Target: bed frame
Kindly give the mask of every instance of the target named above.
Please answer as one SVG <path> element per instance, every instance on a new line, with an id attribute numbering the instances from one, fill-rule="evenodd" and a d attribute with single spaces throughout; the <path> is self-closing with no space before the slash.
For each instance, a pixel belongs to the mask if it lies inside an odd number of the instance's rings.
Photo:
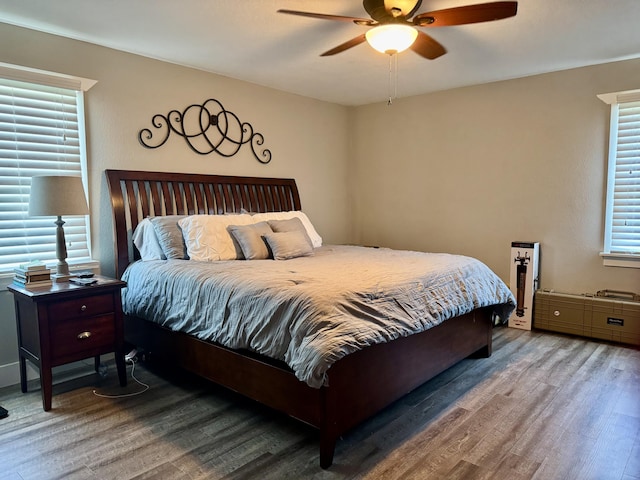
<path id="1" fill-rule="evenodd" d="M 425 332 L 367 348 L 344 357 L 330 368 L 328 385 L 317 390 L 298 380 L 285 364 L 247 351 L 237 351 L 164 328 L 139 318 L 125 317 L 125 340 L 149 353 L 152 359 L 165 360 L 196 374 L 300 420 L 318 429 L 320 434 L 320 467 L 327 468 L 332 464 L 336 442 L 342 434 L 467 356 L 491 356 L 492 340 L 491 308 L 483 308 L 449 320 Z M 132 232 L 138 223 L 147 216 L 197 214 L 213 214 L 299 210 L 302 206 L 294 179 L 283 179 L 137 171 L 106 170 L 113 211 L 115 237 L 116 271 L 119 278 L 129 263 L 140 257 L 131 242 Z"/>

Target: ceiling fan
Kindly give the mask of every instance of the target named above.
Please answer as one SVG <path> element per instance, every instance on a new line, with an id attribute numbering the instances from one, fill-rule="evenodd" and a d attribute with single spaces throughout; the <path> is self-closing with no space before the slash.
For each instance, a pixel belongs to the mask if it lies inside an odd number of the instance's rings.
<path id="1" fill-rule="evenodd" d="M 435 59 L 446 53 L 446 49 L 433 38 L 414 27 L 437 27 L 470 24 L 497 20 L 515 16 L 517 12 L 517 1 L 503 1 L 463 6 L 415 14 L 422 4 L 422 0 L 363 0 L 364 8 L 371 18 L 361 18 L 282 9 L 277 11 L 281 13 L 335 21 L 352 22 L 359 26 L 374 27 L 366 32 L 339 45 L 321 54 L 322 57 L 337 54 L 367 41 L 376 50 L 392 55 L 409 48 L 426 59 Z M 391 36 L 399 43 L 387 43 L 386 36 Z"/>

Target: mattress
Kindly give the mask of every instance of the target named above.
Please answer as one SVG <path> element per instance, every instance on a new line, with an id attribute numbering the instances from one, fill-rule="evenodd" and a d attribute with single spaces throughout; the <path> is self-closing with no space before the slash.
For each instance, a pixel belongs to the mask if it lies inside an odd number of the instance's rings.
<path id="1" fill-rule="evenodd" d="M 235 349 L 247 349 L 287 363 L 298 379 L 317 389 L 326 383 L 330 366 L 344 356 L 369 346 L 424 331 L 456 316 L 462 315 L 480 307 L 492 307 L 499 318 L 506 322 L 515 305 L 513 295 L 500 278 L 479 260 L 466 256 L 347 246 L 327 245 L 314 250 L 314 255 L 282 261 L 268 260 L 199 262 L 187 260 L 138 261 L 130 265 L 122 277 L 128 284 L 123 291 L 124 314 L 149 320 L 172 330 L 179 331 Z"/>

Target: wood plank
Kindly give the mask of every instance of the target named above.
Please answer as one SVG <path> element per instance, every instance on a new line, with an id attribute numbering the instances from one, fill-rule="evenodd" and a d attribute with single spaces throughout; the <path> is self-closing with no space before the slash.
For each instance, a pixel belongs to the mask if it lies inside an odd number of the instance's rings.
<path id="1" fill-rule="evenodd" d="M 161 373 L 143 365 L 136 366 L 136 377 L 152 387 L 142 395 L 118 399 L 97 398 L 92 390 L 108 393 L 133 392 L 140 388 L 133 380 L 121 390 L 113 364 L 106 380 L 93 373 L 72 382 L 55 383 L 56 404 L 50 412 L 42 411 L 38 382 L 32 382 L 26 395 L 16 386 L 0 390 L 0 404 L 9 410 L 9 416 L 0 421 L 0 480 L 65 478 L 102 479 L 162 478 L 175 479 L 219 478 L 250 479 L 314 478 L 383 480 L 412 478 L 447 479 L 458 478 L 519 480 L 561 478 L 635 480 L 640 477 L 640 352 L 628 347 L 566 336 L 502 328 L 495 330 L 493 356 L 487 359 L 467 360 L 440 375 L 348 433 L 338 443 L 335 464 L 326 472 L 317 465 L 317 431 L 263 406 L 190 375 Z"/>

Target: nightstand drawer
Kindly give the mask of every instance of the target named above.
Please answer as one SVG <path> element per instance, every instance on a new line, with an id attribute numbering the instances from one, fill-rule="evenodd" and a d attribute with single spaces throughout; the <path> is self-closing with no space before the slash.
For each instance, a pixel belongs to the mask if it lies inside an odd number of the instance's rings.
<path id="1" fill-rule="evenodd" d="M 50 317 L 59 319 L 68 318 L 85 318 L 108 313 L 114 312 L 113 295 L 108 294 L 102 295 L 95 295 L 87 297 L 62 301 L 50 304 L 48 308 Z"/>
<path id="2" fill-rule="evenodd" d="M 50 325 L 51 353 L 53 361 L 63 360 L 70 355 L 79 359 L 98 354 L 97 352 L 102 349 L 112 351 L 115 343 L 115 323 L 113 314 L 107 314 L 88 319 L 82 318 L 57 321 Z"/>

